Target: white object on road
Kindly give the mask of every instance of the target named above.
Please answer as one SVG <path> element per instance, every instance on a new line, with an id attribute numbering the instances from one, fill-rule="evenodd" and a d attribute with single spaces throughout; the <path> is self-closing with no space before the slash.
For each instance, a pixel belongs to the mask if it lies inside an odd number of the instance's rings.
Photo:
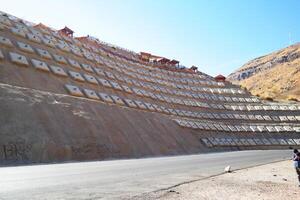
<path id="1" fill-rule="evenodd" d="M 231 166 L 229 164 L 226 168 L 225 166 L 224 172 L 230 173 L 231 171 Z"/>

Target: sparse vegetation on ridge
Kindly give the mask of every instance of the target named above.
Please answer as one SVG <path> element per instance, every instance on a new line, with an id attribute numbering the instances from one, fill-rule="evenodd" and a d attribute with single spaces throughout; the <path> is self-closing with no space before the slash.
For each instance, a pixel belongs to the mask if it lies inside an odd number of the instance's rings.
<path id="1" fill-rule="evenodd" d="M 255 59 L 248 62 L 235 72 L 229 75 L 227 79 L 234 83 L 239 84 L 243 87 L 247 88 L 251 93 L 257 96 L 265 97 L 269 97 L 273 99 L 281 100 L 298 101 L 300 98 L 300 45 L 299 43 L 283 49 L 261 57 Z"/>

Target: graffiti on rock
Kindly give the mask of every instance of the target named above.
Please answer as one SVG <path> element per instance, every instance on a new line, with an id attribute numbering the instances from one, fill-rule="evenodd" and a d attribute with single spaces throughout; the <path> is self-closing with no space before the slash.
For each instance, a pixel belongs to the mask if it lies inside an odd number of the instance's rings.
<path id="1" fill-rule="evenodd" d="M 119 152 L 110 145 L 104 144 L 99 144 L 91 143 L 89 144 L 83 144 L 75 146 L 71 146 L 72 153 L 76 155 L 82 156 L 95 153 L 98 154 L 102 154 L 106 152 L 109 152 L 114 153 Z"/>
<path id="2" fill-rule="evenodd" d="M 94 148 L 90 145 L 86 144 L 85 145 L 75 146 L 71 146 L 72 153 L 76 154 L 77 155 L 82 155 L 89 154 L 93 149 Z"/>
<path id="3" fill-rule="evenodd" d="M 31 144 L 27 144 L 25 141 L 21 140 L 16 140 L 18 141 L 7 142 L 9 143 L 3 144 L 1 146 L 2 156 L 5 161 L 28 161 L 29 159 L 29 154 L 32 148 L 32 146 Z"/>

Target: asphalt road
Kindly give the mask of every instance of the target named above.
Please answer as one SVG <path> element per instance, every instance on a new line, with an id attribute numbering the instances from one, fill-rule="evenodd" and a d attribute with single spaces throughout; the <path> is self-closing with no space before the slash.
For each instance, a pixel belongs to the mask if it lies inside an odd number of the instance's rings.
<path id="1" fill-rule="evenodd" d="M 68 199 L 119 199 L 131 197 L 144 193 L 166 188 L 183 182 L 202 178 L 221 173 L 227 165 L 231 165 L 233 169 L 238 169 L 267 163 L 291 157 L 291 151 L 275 150 L 273 151 L 249 151 L 216 153 L 170 157 L 124 160 L 56 164 L 28 166 L 10 167 L 4 167 L 0 168 L 0 200 L 19 200 Z"/>

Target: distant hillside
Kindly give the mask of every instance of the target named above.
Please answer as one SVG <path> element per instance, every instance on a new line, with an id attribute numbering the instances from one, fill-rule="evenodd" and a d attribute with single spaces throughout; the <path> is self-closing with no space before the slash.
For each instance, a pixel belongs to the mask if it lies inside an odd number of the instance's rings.
<path id="1" fill-rule="evenodd" d="M 247 88 L 252 94 L 260 96 L 264 98 L 271 98 L 279 100 L 296 100 L 300 101 L 300 43 L 298 43 L 272 53 L 252 60 L 248 62 L 236 71 L 228 76 L 228 80 Z"/>

